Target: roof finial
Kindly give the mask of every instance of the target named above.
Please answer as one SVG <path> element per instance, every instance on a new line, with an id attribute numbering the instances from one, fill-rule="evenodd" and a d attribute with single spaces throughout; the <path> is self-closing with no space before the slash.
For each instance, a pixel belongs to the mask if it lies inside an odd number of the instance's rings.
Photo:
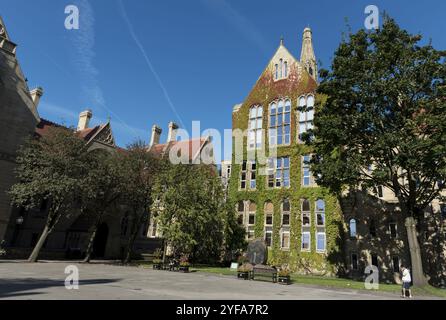
<path id="1" fill-rule="evenodd" d="M 283 46 L 284 44 L 284 39 L 283 34 L 280 39 L 280 45 Z"/>

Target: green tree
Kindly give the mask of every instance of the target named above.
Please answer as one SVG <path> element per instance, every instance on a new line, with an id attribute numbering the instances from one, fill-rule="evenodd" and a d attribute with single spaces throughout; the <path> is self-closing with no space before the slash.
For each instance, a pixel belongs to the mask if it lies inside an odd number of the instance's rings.
<path id="1" fill-rule="evenodd" d="M 321 70 L 322 81 L 319 88 L 320 102 L 316 109 L 314 140 L 309 133 L 305 138 L 314 148 L 315 155 L 312 160 L 312 168 L 318 183 L 340 194 L 347 186 L 353 189 L 361 186 L 366 189 L 384 185 L 395 193 L 406 221 L 414 282 L 417 286 L 427 283 L 423 272 L 419 241 L 413 225 L 424 218 L 423 211 L 432 200 L 442 197 L 446 175 L 446 106 L 444 81 L 445 77 L 445 52 L 435 50 L 431 44 L 420 45 L 421 36 L 410 34 L 398 26 L 394 20 L 386 18 L 381 30 L 371 31 L 360 30 L 341 43 L 335 54 L 330 71 Z"/>
<path id="2" fill-rule="evenodd" d="M 174 255 L 188 255 L 193 262 L 206 262 L 210 263 L 220 261 L 226 245 L 232 250 L 237 242 L 230 238 L 239 230 L 233 225 L 236 224 L 234 215 L 227 211 L 221 182 L 216 174 L 214 167 L 205 165 L 171 165 L 158 182 L 159 193 L 157 222 L 166 245 L 173 249 Z"/>
<path id="3" fill-rule="evenodd" d="M 52 232 L 61 219 L 70 213 L 71 208 L 78 198 L 80 188 L 84 185 L 84 181 L 89 169 L 90 157 L 85 142 L 72 132 L 73 130 L 59 127 L 49 128 L 45 135 L 39 138 L 30 138 L 18 152 L 16 173 L 19 182 L 11 188 L 10 195 L 14 205 L 30 209 L 37 207 L 45 200 L 49 201 L 49 211 L 44 229 L 29 258 L 29 262 L 36 262 L 40 251 L 47 238 Z"/>
<path id="4" fill-rule="evenodd" d="M 162 168 L 162 160 L 153 156 L 148 150 L 148 148 L 141 140 L 129 145 L 126 151 L 119 153 L 120 171 L 120 188 L 122 195 L 122 203 L 126 205 L 129 209 L 131 226 L 127 246 L 123 260 L 124 263 L 130 263 L 135 241 L 142 226 L 148 222 L 150 218 L 153 202 L 157 197 L 154 186 L 157 176 Z"/>
<path id="5" fill-rule="evenodd" d="M 91 159 L 89 165 L 89 171 L 85 178 L 85 182 L 81 189 L 80 200 L 81 212 L 93 221 L 92 229 L 86 251 L 84 262 L 89 263 L 93 252 L 93 246 L 97 231 L 106 216 L 115 216 L 120 213 L 116 207 L 119 203 L 122 194 L 121 173 L 121 165 L 117 153 L 99 149 L 91 151 Z"/>

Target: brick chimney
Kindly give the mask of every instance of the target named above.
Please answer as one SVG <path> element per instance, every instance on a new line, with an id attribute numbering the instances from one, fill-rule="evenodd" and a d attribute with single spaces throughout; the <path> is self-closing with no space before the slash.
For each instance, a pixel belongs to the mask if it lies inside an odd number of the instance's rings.
<path id="1" fill-rule="evenodd" d="M 159 126 L 155 125 L 152 128 L 152 133 L 151 137 L 150 146 L 151 147 L 155 145 L 159 144 L 160 140 L 160 136 L 162 132 L 162 130 Z"/>
<path id="2" fill-rule="evenodd" d="M 81 112 L 79 116 L 79 121 L 77 129 L 79 131 L 83 130 L 88 128 L 90 121 L 91 120 L 93 115 L 91 110 L 86 110 L 82 112 Z"/>
<path id="3" fill-rule="evenodd" d="M 167 143 L 176 141 L 176 132 L 179 127 L 176 123 L 172 122 L 170 122 L 169 125 L 169 130 L 168 134 Z"/>

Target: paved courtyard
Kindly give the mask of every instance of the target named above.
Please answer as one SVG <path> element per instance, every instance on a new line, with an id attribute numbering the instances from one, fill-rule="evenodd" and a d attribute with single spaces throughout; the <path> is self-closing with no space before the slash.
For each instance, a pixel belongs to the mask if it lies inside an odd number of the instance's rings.
<path id="1" fill-rule="evenodd" d="M 164 300 L 193 300 L 214 299 L 237 300 L 249 300 L 328 299 L 352 300 L 365 299 L 382 300 L 401 299 L 397 296 L 386 293 L 375 293 L 364 291 L 319 288 L 300 285 L 283 286 L 266 282 L 245 281 L 236 279 L 230 276 L 222 276 L 196 272 L 185 274 L 157 271 L 145 268 L 116 266 L 103 264 L 83 265 L 76 265 L 79 269 L 80 283 L 79 290 L 66 290 L 64 283 L 67 275 L 64 273 L 67 263 L 47 263 L 31 264 L 20 262 L 15 263 L 0 261 L 0 299 L 71 299 L 102 300 L 106 299 L 145 300 L 157 299 Z"/>

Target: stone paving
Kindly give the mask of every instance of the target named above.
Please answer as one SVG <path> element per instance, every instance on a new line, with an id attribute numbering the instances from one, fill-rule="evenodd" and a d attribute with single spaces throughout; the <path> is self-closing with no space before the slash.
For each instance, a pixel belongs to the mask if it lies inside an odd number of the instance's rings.
<path id="1" fill-rule="evenodd" d="M 0 299 L 53 300 L 67 299 L 82 300 L 151 300 L 155 299 L 164 300 L 206 300 L 210 299 L 223 300 L 383 300 L 401 299 L 396 294 L 369 292 L 364 290 L 330 289 L 296 284 L 289 286 L 284 286 L 267 282 L 247 281 L 237 279 L 231 276 L 224 276 L 195 272 L 186 274 L 152 270 L 147 268 L 137 267 L 127 267 L 104 264 L 78 264 L 80 281 L 79 290 L 66 290 L 65 285 L 65 268 L 69 263 L 55 262 L 32 264 L 21 262 L 12 262 L 0 261 Z"/>

